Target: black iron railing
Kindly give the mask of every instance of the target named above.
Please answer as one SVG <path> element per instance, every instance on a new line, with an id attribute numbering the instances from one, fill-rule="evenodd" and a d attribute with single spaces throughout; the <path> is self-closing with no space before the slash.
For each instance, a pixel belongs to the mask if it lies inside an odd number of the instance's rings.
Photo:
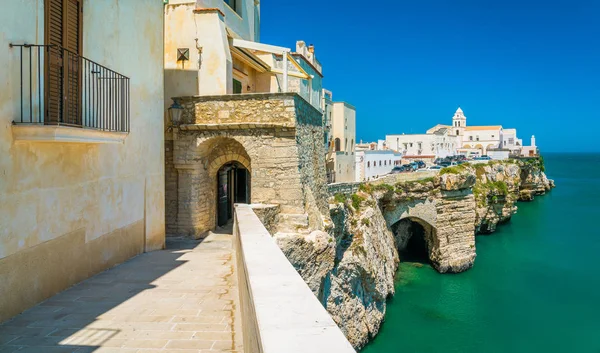
<path id="1" fill-rule="evenodd" d="M 20 115 L 13 120 L 15 124 L 65 125 L 107 131 L 130 132 L 130 79 L 104 66 L 56 45 L 9 44 L 11 48 L 17 48 L 20 61 Z"/>

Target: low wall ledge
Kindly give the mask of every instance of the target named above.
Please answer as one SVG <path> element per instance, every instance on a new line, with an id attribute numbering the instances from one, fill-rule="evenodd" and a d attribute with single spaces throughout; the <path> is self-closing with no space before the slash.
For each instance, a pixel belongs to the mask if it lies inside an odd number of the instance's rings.
<path id="1" fill-rule="evenodd" d="M 255 353 L 332 353 L 356 353 L 342 332 L 282 252 L 253 211 L 251 206 L 241 204 L 236 206 L 234 226 L 234 241 L 238 261 L 237 265 L 243 316 L 243 333 L 245 350 Z"/>

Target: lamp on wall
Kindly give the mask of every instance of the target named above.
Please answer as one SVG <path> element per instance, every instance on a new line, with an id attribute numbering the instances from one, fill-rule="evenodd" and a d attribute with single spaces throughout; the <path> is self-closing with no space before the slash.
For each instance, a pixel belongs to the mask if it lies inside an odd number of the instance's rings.
<path id="1" fill-rule="evenodd" d="M 183 107 L 179 104 L 177 100 L 173 100 L 173 104 L 168 108 L 169 114 L 171 118 L 171 122 L 173 126 L 179 124 L 181 120 L 181 118 L 183 111 Z"/>

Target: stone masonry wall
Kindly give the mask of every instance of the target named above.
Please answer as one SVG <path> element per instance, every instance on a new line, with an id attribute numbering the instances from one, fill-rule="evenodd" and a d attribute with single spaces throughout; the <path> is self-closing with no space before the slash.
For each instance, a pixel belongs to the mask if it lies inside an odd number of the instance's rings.
<path id="1" fill-rule="evenodd" d="M 236 161 L 245 166 L 251 173 L 251 203 L 278 204 L 283 214 L 309 214 L 309 220 L 316 229 L 322 227 L 323 213 L 327 212 L 327 198 L 325 172 L 319 165 L 324 165 L 323 133 L 321 127 L 322 114 L 295 94 L 250 94 L 209 97 L 190 97 L 176 98 L 184 106 L 183 121 L 187 123 L 175 128 L 172 163 L 177 172 L 177 183 L 167 183 L 167 194 L 177 194 L 177 213 L 174 228 L 177 234 L 198 236 L 215 227 L 216 217 L 216 175 L 220 167 L 229 162 Z"/>

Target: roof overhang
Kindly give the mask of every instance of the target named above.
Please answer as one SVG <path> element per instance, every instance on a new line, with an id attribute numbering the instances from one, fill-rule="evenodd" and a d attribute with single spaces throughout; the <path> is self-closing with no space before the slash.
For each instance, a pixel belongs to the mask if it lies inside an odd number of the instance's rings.
<path id="1" fill-rule="evenodd" d="M 248 49 L 231 46 L 230 48 L 232 56 L 241 61 L 255 70 L 262 73 L 266 72 L 271 71 L 271 67 Z"/>
<path id="2" fill-rule="evenodd" d="M 283 47 L 249 41 L 236 38 L 232 38 L 232 46 L 240 50 L 244 49 L 248 52 L 255 51 L 259 51 L 273 54 L 278 55 L 285 55 L 288 59 L 298 71 L 288 71 L 288 75 L 305 79 L 312 79 L 312 76 L 307 73 L 290 54 L 291 50 L 290 48 Z M 275 68 L 270 68 L 269 72 L 270 71 L 274 73 L 283 74 L 283 70 Z"/>

